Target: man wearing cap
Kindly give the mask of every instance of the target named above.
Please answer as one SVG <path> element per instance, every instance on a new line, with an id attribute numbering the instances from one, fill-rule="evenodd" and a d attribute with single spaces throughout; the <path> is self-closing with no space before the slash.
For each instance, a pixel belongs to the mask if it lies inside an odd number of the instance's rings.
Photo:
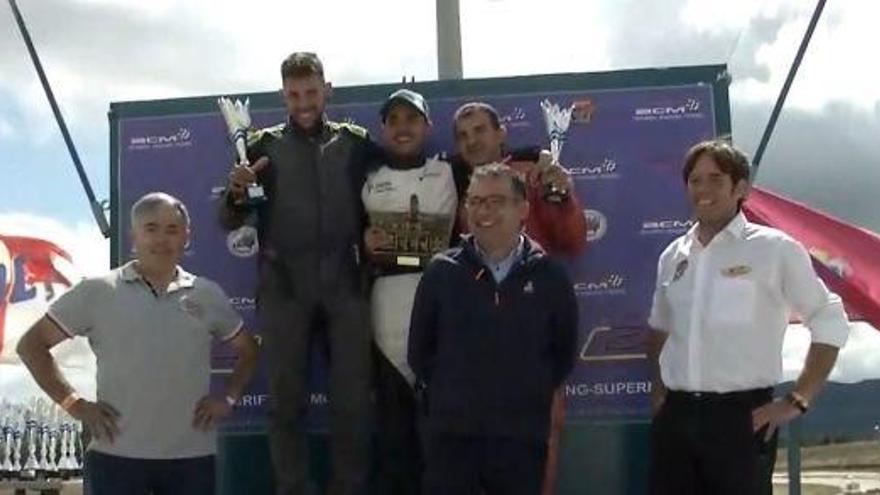
<path id="1" fill-rule="evenodd" d="M 364 128 L 328 121 L 324 112 L 330 89 L 320 61 L 314 53 L 296 52 L 281 63 L 282 94 L 288 114 L 287 122 L 251 133 L 247 139 L 251 166 L 233 166 L 229 176 L 229 188 L 222 207 L 223 224 L 229 229 L 239 228 L 249 214 L 256 213 L 260 249 L 258 263 L 258 310 L 271 390 L 269 440 L 279 494 L 304 494 L 309 488 L 309 464 L 306 437 L 306 415 L 309 403 L 308 368 L 311 337 L 320 331 L 326 338 L 329 349 L 330 431 L 332 471 L 328 494 L 337 495 L 361 493 L 365 484 L 369 441 L 372 332 L 362 249 L 365 217 L 360 195 L 364 182 L 371 144 Z M 253 207 L 245 199 L 247 186 L 256 181 L 263 186 L 267 200 Z"/>
<path id="2" fill-rule="evenodd" d="M 383 229 L 382 217 L 397 214 L 399 219 L 405 216 L 426 227 L 430 221 L 439 227 L 438 237 L 442 237 L 442 245 L 436 246 L 436 252 L 448 248 L 458 202 L 452 171 L 449 163 L 438 158 L 425 156 L 425 146 L 431 127 L 428 105 L 422 95 L 409 89 L 401 89 L 391 94 L 381 108 L 382 130 L 382 144 L 386 158 L 385 163 L 369 173 L 361 196 L 371 221 L 365 236 L 365 242 L 375 279 L 372 291 L 373 326 L 378 350 L 376 392 L 377 403 L 378 493 L 389 495 L 411 495 L 419 493 L 422 464 L 416 424 L 417 412 L 414 389 L 415 377 L 407 362 L 407 347 L 411 311 L 416 289 L 425 265 L 433 253 L 422 253 L 416 256 L 380 257 L 381 252 L 395 252 L 393 233 Z"/>
<path id="3" fill-rule="evenodd" d="M 41 388 L 74 418 L 82 422 L 93 437 L 84 456 L 87 493 L 98 495 L 158 493 L 213 495 L 214 487 L 215 427 L 241 396 L 256 366 L 257 346 L 217 283 L 186 272 L 178 265 L 190 235 L 188 211 L 180 201 L 164 193 L 151 193 L 138 200 L 131 209 L 131 233 L 135 259 L 103 276 L 87 278 L 62 295 L 19 341 L 17 352 Z M 63 377 L 49 350 L 59 343 L 75 336 L 87 337 L 97 360 L 97 402 L 81 398 Z M 223 393 L 209 394 L 211 344 L 216 340 L 224 342 L 236 352 L 238 359 Z"/>
<path id="4" fill-rule="evenodd" d="M 652 494 L 772 494 L 771 478 L 776 452 L 777 427 L 808 411 L 811 401 L 821 389 L 848 335 L 848 324 L 840 298 L 829 292 L 816 276 L 806 249 L 782 231 L 748 222 L 740 209 L 748 191 L 749 165 L 745 155 L 723 140 L 699 142 L 687 152 L 682 175 L 698 224 L 667 247 L 660 256 L 653 304 L 648 322 L 653 329 L 650 348 L 653 417 L 650 480 Z M 783 337 L 793 310 L 810 330 L 812 340 L 804 367 L 791 392 L 774 400 L 773 388 L 781 378 Z"/>

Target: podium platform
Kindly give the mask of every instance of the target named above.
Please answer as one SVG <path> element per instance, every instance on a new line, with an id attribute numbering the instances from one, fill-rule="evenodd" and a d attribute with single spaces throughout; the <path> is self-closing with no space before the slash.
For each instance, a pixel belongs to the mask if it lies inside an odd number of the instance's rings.
<path id="1" fill-rule="evenodd" d="M 647 491 L 648 449 L 650 424 L 645 422 L 610 422 L 606 423 L 570 424 L 564 428 L 561 446 L 557 495 L 643 494 Z M 274 481 L 266 433 L 260 432 L 248 433 L 225 433 L 220 436 L 218 456 L 218 495 L 235 495 L 245 493 L 257 495 L 273 495 Z M 323 488 L 330 473 L 329 438 L 326 434 L 309 435 L 312 480 L 318 488 Z M 370 495 L 381 495 L 370 491 Z"/>

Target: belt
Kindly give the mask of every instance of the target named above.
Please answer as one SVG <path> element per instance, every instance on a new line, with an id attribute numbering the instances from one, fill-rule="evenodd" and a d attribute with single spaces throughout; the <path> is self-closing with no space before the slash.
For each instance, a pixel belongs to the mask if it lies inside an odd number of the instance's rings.
<path id="1" fill-rule="evenodd" d="M 773 395 L 773 387 L 762 388 L 745 390 L 720 393 L 719 392 L 683 391 L 669 390 L 667 394 L 667 400 L 695 403 L 754 403 L 767 402 L 771 400 Z"/>

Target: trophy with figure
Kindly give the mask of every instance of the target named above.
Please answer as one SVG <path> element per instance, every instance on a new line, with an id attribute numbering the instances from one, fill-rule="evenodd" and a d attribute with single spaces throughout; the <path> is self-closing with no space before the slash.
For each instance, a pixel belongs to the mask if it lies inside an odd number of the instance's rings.
<path id="1" fill-rule="evenodd" d="M 228 128 L 229 137 L 235 148 L 238 164 L 242 166 L 251 165 L 247 156 L 247 133 L 251 126 L 251 117 L 249 111 L 249 98 L 243 102 L 237 99 L 233 101 L 225 97 L 220 97 L 217 102 Z M 247 185 L 245 204 L 256 205 L 266 201 L 265 191 L 258 181 Z"/>
<path id="2" fill-rule="evenodd" d="M 36 406 L 35 402 L 31 408 L 25 410 L 24 433 L 26 437 L 26 444 L 27 456 L 24 464 L 20 472 L 20 478 L 27 480 L 36 479 L 40 466 L 37 456 L 37 447 L 38 443 L 37 436 L 39 433 L 39 427 L 36 415 Z"/>
<path id="3" fill-rule="evenodd" d="M 553 165 L 560 165 L 560 157 L 567 133 L 571 123 L 572 113 L 575 109 L 574 105 L 564 108 L 557 104 L 545 99 L 540 104 L 542 109 L 547 132 L 550 142 L 550 151 Z M 567 191 L 562 191 L 551 185 L 547 185 L 544 197 L 549 201 L 558 203 L 563 201 L 567 195 Z"/>
<path id="4" fill-rule="evenodd" d="M 0 432 L 2 444 L 2 451 L 0 451 L 0 478 L 10 478 L 13 474 L 13 449 L 14 445 L 13 432 L 13 408 L 11 404 L 4 400 L 0 405 Z"/>

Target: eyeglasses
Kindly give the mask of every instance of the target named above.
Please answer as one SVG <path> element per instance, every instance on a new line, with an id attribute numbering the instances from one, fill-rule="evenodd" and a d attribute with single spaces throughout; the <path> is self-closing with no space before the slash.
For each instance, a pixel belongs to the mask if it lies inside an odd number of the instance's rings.
<path id="1" fill-rule="evenodd" d="M 486 206 L 489 210 L 496 210 L 508 205 L 506 204 L 516 202 L 516 198 L 509 196 L 502 195 L 476 196 L 470 195 L 465 198 L 465 206 L 471 209 L 476 209 L 482 206 Z"/>

